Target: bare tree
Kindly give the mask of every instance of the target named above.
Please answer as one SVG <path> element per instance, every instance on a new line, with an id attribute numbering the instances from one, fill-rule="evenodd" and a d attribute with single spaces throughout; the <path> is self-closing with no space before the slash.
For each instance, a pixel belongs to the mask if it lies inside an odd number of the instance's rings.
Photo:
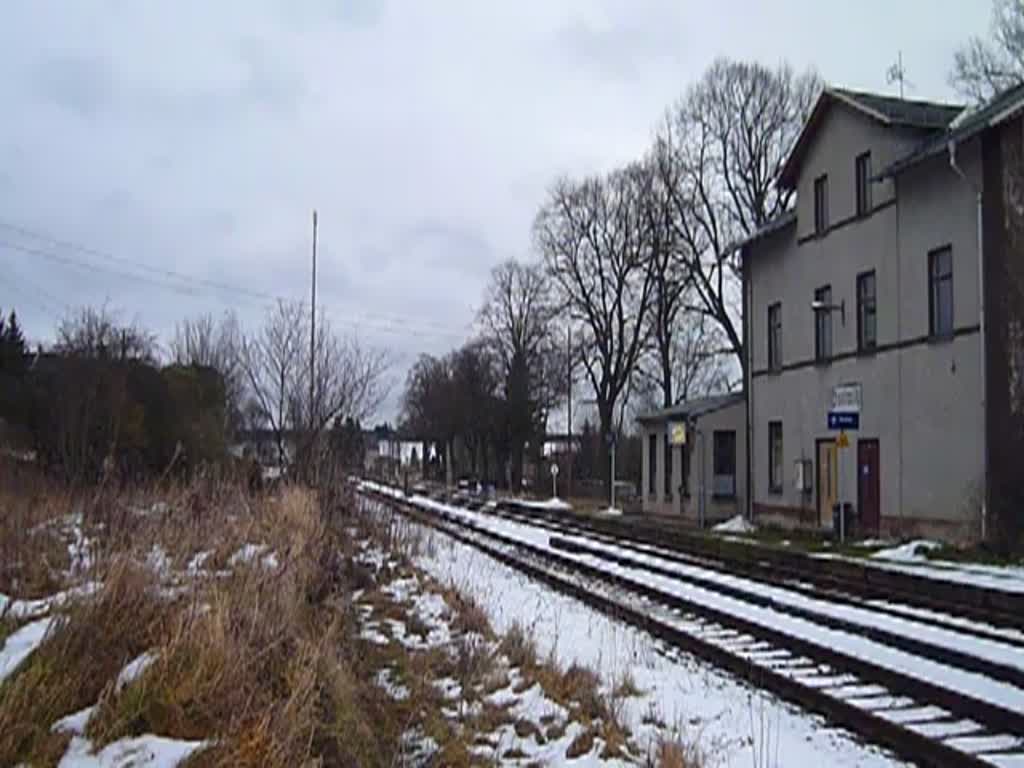
<path id="1" fill-rule="evenodd" d="M 388 369 L 388 358 L 384 353 L 364 347 L 355 337 L 341 338 L 336 335 L 325 312 L 318 317 L 314 343 L 313 388 L 310 387 L 309 326 L 308 313 L 304 305 L 280 301 L 268 311 L 262 328 L 255 334 L 243 338 L 241 348 L 241 366 L 256 407 L 248 406 L 249 413 L 259 413 L 275 435 L 281 464 L 288 460 L 284 439 L 290 430 L 296 439 L 296 452 L 312 458 L 308 453 L 317 448 L 324 430 L 338 419 L 364 420 L 373 414 L 387 395 L 385 376 Z"/>
<path id="2" fill-rule="evenodd" d="M 226 427 L 230 430 L 240 427 L 244 420 L 242 414 L 245 379 L 241 364 L 241 334 L 237 318 L 233 311 L 227 311 L 218 322 L 210 313 L 190 318 L 177 325 L 170 346 L 172 360 L 179 365 L 208 367 L 217 371 L 222 378 L 225 390 L 225 413 L 227 421 Z"/>
<path id="3" fill-rule="evenodd" d="M 673 210 L 672 220 L 679 252 L 685 261 L 694 301 L 688 308 L 706 315 L 722 328 L 728 347 L 744 365 L 738 268 L 732 245 L 786 210 L 792 202 L 793 192 L 776 186 L 777 177 L 821 87 L 816 74 L 795 75 L 787 65 L 773 70 L 759 64 L 718 60 L 669 112 L 657 133 L 652 158 L 662 186 L 670 196 Z"/>
<path id="4" fill-rule="evenodd" d="M 1019 0 L 993 0 L 990 40 L 974 37 L 955 53 L 953 70 L 950 75 L 950 84 L 963 96 L 975 102 L 984 102 L 1003 90 L 1024 83 L 1024 3 Z"/>
<path id="5" fill-rule="evenodd" d="M 286 448 L 286 430 L 295 427 L 293 406 L 297 385 L 302 377 L 302 369 L 308 357 L 306 351 L 305 311 L 302 305 L 279 300 L 266 314 L 263 325 L 255 334 L 243 336 L 241 348 L 241 365 L 246 377 L 251 395 L 258 407 L 249 410 L 260 415 L 274 434 L 280 466 L 284 466 L 288 459 Z"/>
<path id="6" fill-rule="evenodd" d="M 609 435 L 613 434 L 615 411 L 633 374 L 644 345 L 647 316 L 653 294 L 654 270 L 650 269 L 647 236 L 640 203 L 646 176 L 640 166 L 634 165 L 602 177 L 592 177 L 580 182 L 561 180 L 552 188 L 549 199 L 537 216 L 534 227 L 535 239 L 563 305 L 572 320 L 581 324 L 585 332 L 581 347 L 581 362 L 595 394 L 604 451 Z"/>
<path id="7" fill-rule="evenodd" d="M 493 268 L 479 317 L 486 343 L 492 349 L 500 370 L 506 404 L 508 446 L 512 461 L 512 486 L 518 489 L 523 475 L 524 445 L 544 432 L 549 411 L 565 392 L 565 357 L 555 338 L 555 307 L 549 284 L 542 267 L 509 260 Z"/>
<path id="8" fill-rule="evenodd" d="M 133 360 L 151 363 L 156 361 L 157 353 L 156 336 L 136 323 L 122 323 L 117 313 L 105 305 L 101 307 L 82 307 L 72 311 L 58 324 L 55 351 L 61 355 L 108 360 Z"/>

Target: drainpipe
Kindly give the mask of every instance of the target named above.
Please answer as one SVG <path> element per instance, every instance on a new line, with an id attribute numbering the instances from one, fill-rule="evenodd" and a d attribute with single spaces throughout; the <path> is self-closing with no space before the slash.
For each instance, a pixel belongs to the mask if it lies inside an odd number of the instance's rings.
<path id="1" fill-rule="evenodd" d="M 981 536 L 983 541 L 987 539 L 987 515 L 989 488 L 988 476 L 989 470 L 989 449 L 987 437 L 987 408 L 986 404 L 987 360 L 984 275 L 983 204 L 983 189 L 974 183 L 957 163 L 957 143 L 951 139 L 948 144 L 949 166 L 958 176 L 975 191 L 976 199 L 978 279 L 979 299 L 980 369 L 983 458 L 981 525 Z"/>

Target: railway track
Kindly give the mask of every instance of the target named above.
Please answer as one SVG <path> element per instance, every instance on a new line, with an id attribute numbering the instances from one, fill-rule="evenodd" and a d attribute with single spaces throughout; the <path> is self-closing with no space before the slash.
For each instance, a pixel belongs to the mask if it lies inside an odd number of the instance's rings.
<path id="1" fill-rule="evenodd" d="M 618 541 L 651 546 L 704 560 L 717 568 L 750 578 L 777 583 L 801 583 L 838 594 L 849 594 L 881 603 L 895 603 L 941 614 L 953 614 L 980 623 L 1024 632 L 1024 592 L 1015 593 L 931 578 L 835 558 L 821 558 L 752 543 L 702 535 L 644 521 L 575 517 L 568 521 L 565 514 L 543 510 L 510 500 L 500 502 L 496 512 L 561 526 L 572 525 L 578 530 L 613 537 Z"/>
<path id="2" fill-rule="evenodd" d="M 945 621 L 887 616 L 907 623 L 903 633 L 862 620 L 866 607 L 849 607 L 847 617 L 815 607 L 812 601 L 828 594 L 804 586 L 787 597 L 779 587 L 737 579 L 729 583 L 709 578 L 707 565 L 695 566 L 690 558 L 630 541 L 625 548 L 605 535 L 503 509 L 497 518 L 420 498 L 406 499 L 393 489 L 364 486 L 363 496 L 388 505 L 481 550 L 500 561 L 608 613 L 777 694 L 918 764 L 939 766 L 1024 765 L 1024 638 Z M 973 653 L 940 641 L 956 631 L 986 652 Z"/>

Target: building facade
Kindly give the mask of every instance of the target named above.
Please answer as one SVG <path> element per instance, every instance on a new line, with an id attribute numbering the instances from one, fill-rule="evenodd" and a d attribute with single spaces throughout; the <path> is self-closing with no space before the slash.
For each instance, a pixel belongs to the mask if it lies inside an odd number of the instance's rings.
<path id="1" fill-rule="evenodd" d="M 747 498 L 746 473 L 745 402 L 743 394 L 728 394 L 684 402 L 676 406 L 641 415 L 638 419 L 641 429 L 642 447 L 642 508 L 645 513 L 678 516 L 698 526 L 712 525 L 744 512 Z"/>
<path id="2" fill-rule="evenodd" d="M 992 524 L 996 488 L 1015 493 L 1021 482 L 989 461 L 997 437 L 999 450 L 1020 445 L 1022 430 L 994 434 L 991 425 L 1000 418 L 1012 420 L 1023 401 L 1009 380 L 1020 365 L 1021 326 L 1005 275 L 1020 275 L 1021 239 L 1012 219 L 1024 210 L 1005 157 L 1019 151 L 1024 91 L 1015 88 L 978 111 L 826 88 L 781 172 L 779 184 L 796 192 L 797 206 L 742 244 L 752 513 L 759 521 L 830 528 L 836 503 L 848 503 L 860 532 L 921 533 L 955 540 L 977 538 Z M 860 395 L 859 427 L 841 433 L 827 422 L 836 388 Z"/>

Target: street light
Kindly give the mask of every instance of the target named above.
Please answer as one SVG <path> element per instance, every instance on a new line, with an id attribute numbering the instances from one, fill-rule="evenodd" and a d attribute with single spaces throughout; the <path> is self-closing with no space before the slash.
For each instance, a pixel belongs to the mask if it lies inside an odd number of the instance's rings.
<path id="1" fill-rule="evenodd" d="M 845 327 L 845 300 L 843 300 L 838 304 L 826 304 L 825 302 L 818 300 L 811 301 L 811 309 L 816 312 L 825 312 L 830 313 L 837 310 L 841 313 L 841 322 Z"/>

